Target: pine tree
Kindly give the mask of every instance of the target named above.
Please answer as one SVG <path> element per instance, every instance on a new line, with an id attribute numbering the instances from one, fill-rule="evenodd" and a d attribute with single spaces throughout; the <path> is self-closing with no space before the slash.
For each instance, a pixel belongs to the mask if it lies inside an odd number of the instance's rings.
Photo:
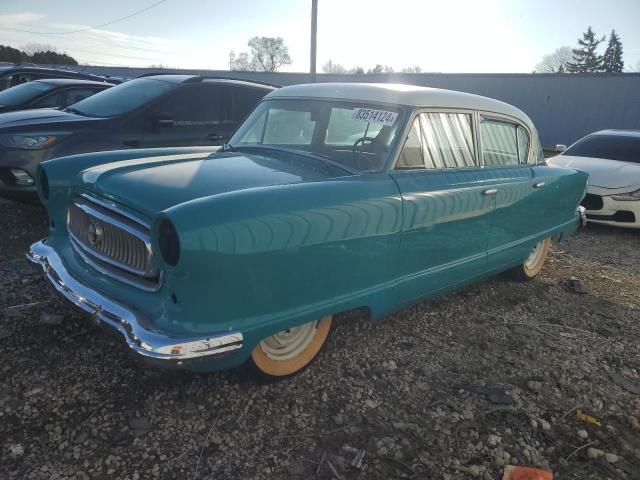
<path id="1" fill-rule="evenodd" d="M 602 56 L 598 55 L 596 51 L 599 44 L 605 40 L 604 35 L 601 39 L 597 40 L 593 31 L 589 25 L 587 32 L 583 33 L 583 38 L 578 40 L 579 47 L 572 50 L 573 56 L 573 61 L 568 63 L 566 67 L 568 72 L 573 73 L 577 73 L 596 72 L 601 71 L 602 65 Z"/>
<path id="2" fill-rule="evenodd" d="M 616 34 L 615 30 L 612 30 L 606 50 L 603 57 L 602 67 L 602 71 L 607 72 L 622 72 L 624 67 L 622 43 L 619 36 Z"/>

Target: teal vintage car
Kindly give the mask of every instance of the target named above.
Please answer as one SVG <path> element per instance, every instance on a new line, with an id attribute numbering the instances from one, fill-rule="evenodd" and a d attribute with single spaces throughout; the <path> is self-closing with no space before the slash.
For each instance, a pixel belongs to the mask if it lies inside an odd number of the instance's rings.
<path id="1" fill-rule="evenodd" d="M 469 94 L 407 85 L 327 83 L 285 87 L 268 94 L 218 152 L 188 148 L 108 152 L 78 155 L 44 162 L 39 174 L 39 193 L 50 217 L 49 238 L 32 245 L 27 258 L 41 265 L 53 287 L 100 322 L 119 331 L 131 349 L 156 363 L 203 371 L 226 369 L 248 363 L 266 376 L 283 377 L 301 370 L 316 356 L 327 339 L 334 314 L 362 307 L 374 318 L 439 293 L 505 270 L 526 281 L 539 273 L 552 240 L 561 239 L 575 230 L 585 216 L 578 206 L 586 193 L 587 174 L 571 169 L 546 166 L 535 127 L 525 113 L 503 102 Z"/>

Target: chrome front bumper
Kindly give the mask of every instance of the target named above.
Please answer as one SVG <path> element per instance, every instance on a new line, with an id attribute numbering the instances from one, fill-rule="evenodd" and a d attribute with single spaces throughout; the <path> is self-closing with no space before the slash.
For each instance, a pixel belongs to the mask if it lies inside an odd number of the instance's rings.
<path id="1" fill-rule="evenodd" d="M 181 338 L 163 334 L 153 329 L 145 317 L 118 303 L 79 282 L 69 274 L 55 250 L 41 241 L 32 245 L 26 255 L 29 260 L 41 266 L 50 282 L 59 292 L 76 305 L 93 316 L 98 322 L 113 328 L 123 335 L 129 347 L 137 353 L 145 357 L 158 360 L 175 361 L 180 365 L 184 360 L 199 359 L 206 357 L 212 357 L 235 350 L 241 349 L 243 345 L 243 335 L 239 332 L 229 332 L 212 336 Z"/>

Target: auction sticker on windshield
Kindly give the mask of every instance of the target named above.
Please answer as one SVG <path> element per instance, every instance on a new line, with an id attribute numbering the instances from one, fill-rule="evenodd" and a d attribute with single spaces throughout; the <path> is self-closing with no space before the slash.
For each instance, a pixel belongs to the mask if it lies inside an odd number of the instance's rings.
<path id="1" fill-rule="evenodd" d="M 363 108 L 355 108 L 350 119 L 356 120 L 389 126 L 393 125 L 398 115 L 398 112 Z"/>

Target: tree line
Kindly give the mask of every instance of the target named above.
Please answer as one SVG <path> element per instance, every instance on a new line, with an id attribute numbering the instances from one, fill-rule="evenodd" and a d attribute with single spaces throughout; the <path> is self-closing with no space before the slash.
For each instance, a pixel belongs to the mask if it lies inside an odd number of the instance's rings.
<path id="1" fill-rule="evenodd" d="M 55 47 L 50 45 L 34 44 L 27 44 L 20 49 L 9 46 L 0 45 L 0 62 L 15 63 L 57 64 L 62 65 L 78 65 L 78 62 L 72 57 L 63 52 L 61 52 Z"/>
<path id="2" fill-rule="evenodd" d="M 229 52 L 229 70 L 234 71 L 258 71 L 273 72 L 278 71 L 281 67 L 292 63 L 290 55 L 282 37 L 256 37 L 251 38 L 248 42 L 249 51 L 245 51 L 237 54 L 233 51 Z M 394 73 L 394 69 L 387 65 L 378 64 L 366 70 L 362 66 L 357 66 L 347 69 L 341 64 L 328 60 L 322 67 L 323 73 L 342 74 L 352 73 L 362 74 Z M 402 69 L 401 73 L 419 73 L 423 70 L 417 64 Z"/>
<path id="3" fill-rule="evenodd" d="M 393 67 L 387 65 L 377 64 L 373 67 L 366 70 L 360 66 L 356 66 L 348 69 L 341 64 L 335 63 L 331 60 L 329 60 L 322 66 L 322 70 L 324 73 L 337 74 L 366 74 L 395 73 Z M 417 65 L 413 65 L 401 69 L 400 73 L 421 73 L 422 71 L 421 67 Z"/>
<path id="4" fill-rule="evenodd" d="M 574 48 L 564 46 L 557 49 L 552 53 L 544 56 L 534 69 L 534 73 L 619 73 L 623 71 L 624 67 L 622 42 L 619 35 L 612 29 L 607 45 L 603 54 L 598 54 L 598 47 L 606 41 L 606 35 L 598 38 L 590 25 L 587 30 L 578 41 L 578 46 Z"/>

